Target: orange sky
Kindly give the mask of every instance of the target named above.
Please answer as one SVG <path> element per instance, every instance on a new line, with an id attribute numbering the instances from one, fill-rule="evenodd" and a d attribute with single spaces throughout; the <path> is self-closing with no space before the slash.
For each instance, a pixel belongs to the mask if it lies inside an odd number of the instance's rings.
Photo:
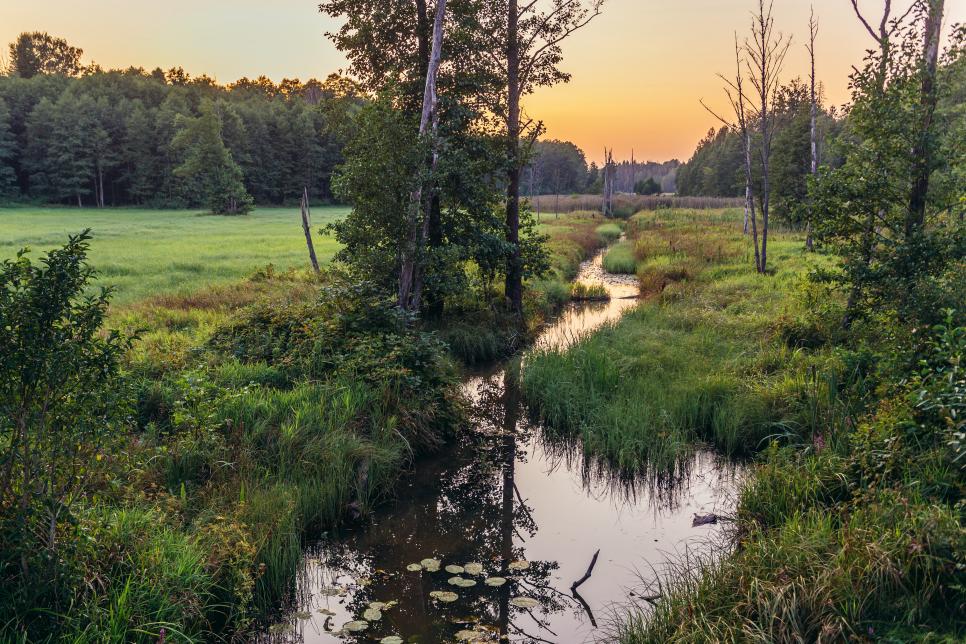
<path id="1" fill-rule="evenodd" d="M 574 75 L 571 84 L 544 89 L 526 101 L 529 114 L 546 122 L 549 137 L 573 140 L 587 152 L 589 159 L 600 160 L 604 146 L 613 147 L 618 158 L 628 157 L 633 147 L 638 160 L 686 159 L 708 128 L 717 123 L 698 105 L 700 97 L 724 107 L 715 73 L 732 71 L 733 33 L 746 31 L 753 0 L 608 0 L 603 15 L 566 43 L 564 68 Z M 344 66 L 344 59 L 322 34 L 338 26 L 317 13 L 318 0 L 84 0 L 4 0 L 0 5 L 0 42 L 11 42 L 21 31 L 42 30 L 64 37 L 85 50 L 85 58 L 107 67 L 170 67 L 180 65 L 193 75 L 207 73 L 222 82 L 264 74 L 274 78 L 323 76 Z M 817 54 L 819 75 L 833 104 L 847 100 L 847 75 L 871 41 L 854 17 L 849 0 L 813 0 L 822 25 Z M 778 27 L 796 36 L 786 67 L 786 77 L 807 74 L 807 57 L 803 46 L 810 3 L 804 0 L 774 0 Z M 947 0 L 947 24 L 966 21 L 966 0 Z M 882 0 L 859 0 L 870 14 L 881 8 Z"/>

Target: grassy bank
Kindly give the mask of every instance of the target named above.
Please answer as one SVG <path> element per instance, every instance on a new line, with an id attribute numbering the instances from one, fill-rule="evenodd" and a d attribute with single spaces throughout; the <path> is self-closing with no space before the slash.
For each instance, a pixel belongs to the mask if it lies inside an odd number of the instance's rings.
<path id="1" fill-rule="evenodd" d="M 258 208 L 251 215 L 236 217 L 206 216 L 183 210 L 42 208 L 0 208 L 0 260 L 14 256 L 23 246 L 30 246 L 36 254 L 63 243 L 67 235 L 91 228 L 96 241 L 91 251 L 91 263 L 99 272 L 100 283 L 113 285 L 116 289 L 113 305 L 121 306 L 163 293 L 186 295 L 212 285 L 242 280 L 257 268 L 271 263 L 280 271 L 293 266 L 308 267 L 308 258 L 298 208 Z M 319 228 L 345 215 L 348 209 L 340 207 L 319 207 L 312 210 L 316 250 L 321 262 L 328 262 L 338 249 L 333 238 L 317 234 Z"/>
<path id="2" fill-rule="evenodd" d="M 605 455 L 625 468 L 667 467 L 703 440 L 733 454 L 755 453 L 767 436 L 807 422 L 797 396 L 811 369 L 825 358 L 797 350 L 782 338 L 782 321 L 799 313 L 787 296 L 804 288 L 803 274 L 823 258 L 803 254 L 799 240 L 793 235 L 776 234 L 772 248 L 777 274 L 762 277 L 754 272 L 740 231 L 738 213 L 661 211 L 636 215 L 629 226 L 637 272 L 649 300 L 615 324 L 579 342 L 567 351 L 545 350 L 531 357 L 522 381 L 527 398 L 552 430 L 581 437 L 589 451 Z"/>
<path id="3" fill-rule="evenodd" d="M 617 324 L 581 342 L 567 352 L 547 351 L 531 358 L 522 378 L 526 395 L 552 429 L 566 436 L 580 436 L 587 451 L 632 470 L 667 468 L 703 441 L 731 454 L 756 454 L 751 474 L 740 490 L 728 548 L 699 559 L 671 560 L 653 588 L 642 593 L 658 597 L 618 617 L 614 638 L 629 644 L 655 642 L 962 641 L 966 634 L 966 534 L 964 530 L 963 359 L 966 354 L 966 330 L 954 322 L 929 330 L 911 329 L 896 338 L 885 321 L 871 319 L 843 334 L 841 300 L 804 278 L 811 268 L 830 264 L 832 258 L 804 254 L 798 236 L 778 232 L 771 247 L 772 274 L 760 277 L 751 268 L 750 245 L 740 233 L 739 212 L 638 214 L 630 223 L 642 289 L 649 299 Z"/>

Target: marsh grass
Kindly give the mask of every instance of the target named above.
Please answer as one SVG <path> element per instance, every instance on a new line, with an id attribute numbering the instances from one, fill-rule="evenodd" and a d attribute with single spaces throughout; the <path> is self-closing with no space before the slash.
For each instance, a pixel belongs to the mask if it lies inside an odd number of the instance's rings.
<path id="1" fill-rule="evenodd" d="M 634 247 L 632 242 L 626 241 L 614 245 L 605 255 L 602 262 L 604 270 L 612 274 L 634 274 L 636 269 L 637 262 L 634 252 Z"/>
<path id="2" fill-rule="evenodd" d="M 622 468 L 670 467 L 700 442 L 710 443 L 729 454 L 746 455 L 761 450 L 769 436 L 786 431 L 803 432 L 809 421 L 797 403 L 805 374 L 825 358 L 792 349 L 774 334 L 779 317 L 791 313 L 788 295 L 799 290 L 805 271 L 824 258 L 804 255 L 794 235 L 778 235 L 774 242 L 777 271 L 773 276 L 758 276 L 738 246 L 741 241 L 739 212 L 660 211 L 638 214 L 627 224 L 636 256 L 640 258 L 637 270 L 643 293 L 654 296 L 619 321 L 584 339 L 567 350 L 542 349 L 530 358 L 521 383 L 527 399 L 553 432 L 580 436 L 587 451 L 605 455 Z"/>
<path id="3" fill-rule="evenodd" d="M 610 300 L 610 295 L 607 289 L 603 284 L 595 283 L 589 284 L 577 281 L 572 285 L 570 298 L 574 301 L 606 301 Z"/>

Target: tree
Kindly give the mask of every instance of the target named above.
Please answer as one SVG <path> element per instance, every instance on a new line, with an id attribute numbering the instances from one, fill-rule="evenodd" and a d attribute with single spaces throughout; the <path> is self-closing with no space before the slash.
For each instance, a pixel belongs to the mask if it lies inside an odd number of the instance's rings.
<path id="1" fill-rule="evenodd" d="M 661 186 L 653 177 L 649 177 L 636 183 L 634 189 L 635 193 L 641 195 L 651 195 L 660 194 L 662 190 Z"/>
<path id="2" fill-rule="evenodd" d="M 210 100 L 201 105 L 201 115 L 195 118 L 181 117 L 178 123 L 180 128 L 172 141 L 172 148 L 184 151 L 185 161 L 174 170 L 175 176 L 195 184 L 205 204 L 213 213 L 235 215 L 250 212 L 253 202 L 242 181 L 242 171 L 232 158 L 231 154 L 225 145 L 221 135 L 222 123 L 215 106 Z"/>
<path id="3" fill-rule="evenodd" d="M 17 155 L 17 149 L 16 140 L 11 129 L 10 116 L 10 111 L 5 101 L 0 98 L 0 199 L 15 197 L 18 193 L 17 178 L 12 164 Z"/>
<path id="4" fill-rule="evenodd" d="M 849 290 L 844 326 L 849 327 L 857 319 L 870 314 L 895 316 L 904 323 L 933 324 L 939 319 L 939 311 L 946 307 L 961 309 L 962 302 L 944 286 L 961 259 L 964 242 L 962 225 L 949 215 L 950 204 L 941 190 L 932 195 L 928 190 L 936 166 L 935 155 L 942 145 L 934 120 L 935 98 L 944 92 L 935 84 L 941 77 L 933 68 L 937 22 L 941 22 L 943 3 L 932 0 L 914 5 L 906 15 L 891 21 L 888 3 L 877 31 L 858 12 L 859 18 L 880 45 L 868 54 L 864 65 L 852 75 L 853 103 L 849 114 L 847 135 L 839 138 L 843 164 L 834 168 L 822 167 L 812 187 L 816 205 L 816 225 L 821 239 L 836 247 L 843 259 L 841 271 L 826 276 Z M 925 205 L 919 205 L 919 190 L 926 190 Z M 914 20 L 904 22 L 910 13 Z"/>
<path id="5" fill-rule="evenodd" d="M 539 87 L 568 81 L 570 76 L 559 69 L 562 58 L 561 44 L 571 35 L 591 22 L 601 12 L 603 0 L 567 0 L 528 1 L 521 4 L 516 0 L 489 3 L 489 14 L 484 22 L 493 34 L 498 34 L 499 51 L 486 51 L 489 60 L 504 70 L 503 85 L 493 105 L 493 111 L 501 117 L 505 126 L 507 164 L 506 177 L 506 240 L 512 249 L 507 261 L 505 292 L 511 307 L 521 321 L 523 312 L 523 285 L 524 263 L 521 250 L 520 215 L 521 174 L 526 163 L 527 152 L 521 144 L 526 140 L 527 148 L 536 140 L 543 128 L 540 124 L 524 123 L 521 118 L 521 99 Z"/>
<path id="6" fill-rule="evenodd" d="M 810 173 L 813 177 L 817 174 L 818 166 L 817 127 L 818 105 L 816 87 L 815 45 L 818 32 L 818 21 L 814 14 L 814 8 L 812 8 L 809 25 L 809 41 L 807 48 L 810 59 L 810 113 Z M 813 208 L 809 200 L 806 227 L 806 249 L 812 251 L 814 246 L 812 224 Z"/>
<path id="7" fill-rule="evenodd" d="M 107 440 L 124 428 L 129 407 L 118 364 L 130 341 L 115 332 L 102 332 L 111 292 L 105 289 L 94 295 L 84 295 L 95 273 L 86 263 L 90 234 L 86 232 L 71 237 L 65 247 L 51 251 L 40 263 L 31 263 L 24 251 L 0 264 L 0 361 L 0 532 L 3 536 L 2 569 L 18 568 L 23 578 L 38 583 L 57 573 L 62 559 L 58 557 L 59 533 L 72 525 L 71 509 L 89 490 L 90 476 Z"/>
<path id="8" fill-rule="evenodd" d="M 80 59 L 83 53 L 81 49 L 70 46 L 65 39 L 53 37 L 46 33 L 34 32 L 22 33 L 9 47 L 9 63 L 11 75 L 27 78 L 42 74 L 52 75 L 77 76 L 81 70 Z"/>

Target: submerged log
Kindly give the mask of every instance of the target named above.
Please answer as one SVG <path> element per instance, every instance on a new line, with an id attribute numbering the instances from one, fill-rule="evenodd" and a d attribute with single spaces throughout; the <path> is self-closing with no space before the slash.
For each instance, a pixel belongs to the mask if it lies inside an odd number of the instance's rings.
<path id="1" fill-rule="evenodd" d="M 709 513 L 711 514 L 701 515 L 695 514 L 692 523 L 692 527 L 696 527 L 704 525 L 713 525 L 718 523 L 719 517 L 713 513 Z"/>

